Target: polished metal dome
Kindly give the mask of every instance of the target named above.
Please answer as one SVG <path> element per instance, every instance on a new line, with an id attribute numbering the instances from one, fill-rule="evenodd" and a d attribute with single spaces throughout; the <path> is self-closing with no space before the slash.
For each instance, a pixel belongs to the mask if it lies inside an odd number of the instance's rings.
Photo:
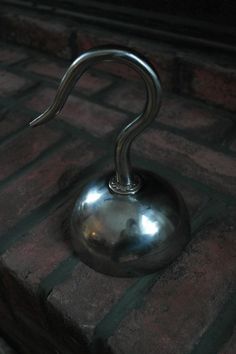
<path id="1" fill-rule="evenodd" d="M 73 246 L 82 261 L 99 272 L 119 276 L 137 276 L 153 272 L 171 262 L 179 255 L 189 238 L 189 227 L 187 210 L 180 194 L 166 181 L 147 171 L 137 171 L 142 180 L 142 186 L 138 192 L 132 195 L 124 195 L 115 193 L 109 188 L 108 183 L 112 173 L 102 177 L 83 188 L 76 202 L 72 213 L 71 224 L 71 233 Z"/>

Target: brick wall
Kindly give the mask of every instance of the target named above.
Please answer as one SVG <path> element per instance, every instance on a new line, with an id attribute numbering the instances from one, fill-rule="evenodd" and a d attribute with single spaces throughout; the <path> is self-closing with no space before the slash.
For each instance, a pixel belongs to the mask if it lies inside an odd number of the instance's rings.
<path id="1" fill-rule="evenodd" d="M 70 353 L 185 354 L 235 353 L 235 277 L 236 273 L 235 216 L 236 195 L 235 142 L 235 71 L 231 58 L 222 57 L 214 58 L 169 47 L 113 34 L 112 41 L 140 49 L 151 57 L 160 72 L 164 90 L 162 109 L 153 126 L 137 139 L 133 152 L 135 164 L 152 170 L 170 180 L 184 196 L 191 216 L 192 240 L 180 257 L 170 266 L 160 272 L 138 279 L 113 278 L 95 272 L 81 263 L 71 250 L 68 231 L 68 215 L 81 182 L 112 165 L 112 144 L 117 133 L 142 107 L 144 94 L 142 85 L 136 75 L 122 65 L 98 65 L 86 74 L 72 93 L 59 119 L 33 130 L 28 127 L 28 122 L 48 106 L 54 95 L 60 78 L 72 57 L 78 52 L 100 42 L 111 41 L 111 36 L 100 30 L 98 39 L 91 28 L 75 32 L 73 24 L 56 23 L 3 10 L 1 38 L 21 45 L 2 42 L 0 48 L 0 157 L 1 161 L 0 182 L 1 195 L 0 206 L 0 328 L 25 354 Z"/>

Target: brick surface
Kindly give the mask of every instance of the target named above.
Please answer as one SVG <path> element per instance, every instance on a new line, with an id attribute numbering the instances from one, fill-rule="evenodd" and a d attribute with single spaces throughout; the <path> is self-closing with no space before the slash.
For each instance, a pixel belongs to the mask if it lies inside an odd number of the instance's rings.
<path id="1" fill-rule="evenodd" d="M 204 141 L 220 143 L 225 135 L 233 126 L 233 122 L 229 119 L 218 113 L 213 109 L 199 105 L 196 101 L 185 99 L 183 97 L 175 95 L 169 95 L 163 97 L 160 111 L 156 118 L 156 122 L 160 122 L 183 131 Z M 103 95 L 103 103 L 107 102 L 113 106 L 136 114 L 142 112 L 145 104 L 146 95 L 144 85 L 140 82 L 134 82 L 123 81 Z"/>
<path id="2" fill-rule="evenodd" d="M 1 23 L 0 27 L 1 33 L 1 38 L 8 40 L 47 52 L 52 53 L 56 52 L 59 57 L 70 58 L 70 50 L 68 47 L 68 43 L 70 35 L 70 31 L 68 27 L 59 22 L 52 21 L 49 16 L 46 21 L 37 16 L 28 16 L 19 12 L 3 11 L 1 13 Z"/>
<path id="3" fill-rule="evenodd" d="M 2 70 L 0 70 L 0 97 L 11 97 L 17 93 L 21 90 L 29 85 L 29 81 L 23 78 L 12 73 Z"/>
<path id="4" fill-rule="evenodd" d="M 236 111 L 236 72 L 235 68 L 226 68 L 215 65 L 212 62 L 211 64 L 200 62 L 195 62 L 192 58 L 189 60 L 182 60 L 182 79 L 180 83 L 180 91 L 194 96 L 222 107 L 232 111 Z"/>
<path id="5" fill-rule="evenodd" d="M 187 139 L 171 133 L 157 129 L 153 129 L 148 131 L 138 138 L 135 147 L 136 151 L 151 159 L 177 170 L 181 174 L 191 177 L 219 190 L 232 195 L 236 195 L 235 177 L 236 173 L 235 164 L 235 158 L 195 143 Z"/>
<path id="6" fill-rule="evenodd" d="M 2 282 L 2 288 L 1 292 L 7 297 L 11 307 L 14 308 L 14 312 L 19 321 L 26 317 L 29 320 L 37 324 L 43 328 L 47 328 L 47 317 L 41 303 L 41 299 L 38 296 L 40 282 L 44 279 L 65 260 L 72 254 L 71 247 L 68 238 L 68 225 L 67 220 L 72 206 L 72 202 L 68 202 L 51 214 L 38 225 L 28 232 L 6 252 L 1 257 L 0 261 L 1 265 L 0 270 Z"/>
<path id="7" fill-rule="evenodd" d="M 7 143 L 0 147 L 0 158 L 1 162 L 0 181 L 1 181 L 9 176 L 25 165 L 29 163 L 34 160 L 48 148 L 58 141 L 64 135 L 59 132 L 55 132 L 44 127 L 40 127 L 38 130 L 32 129 L 29 128 L 23 131 L 13 140 L 12 139 Z"/>
<path id="8" fill-rule="evenodd" d="M 28 56 L 24 50 L 13 47 L 0 47 L 0 63 L 5 65 L 14 64 L 22 60 L 27 59 Z"/>
<path id="9" fill-rule="evenodd" d="M 235 329 L 230 339 L 225 345 L 223 349 L 218 353 L 220 354 L 235 354 L 236 352 L 236 329 Z"/>
<path id="10" fill-rule="evenodd" d="M 103 98 L 104 103 L 106 102 L 113 106 L 127 111 L 133 113 L 137 113 L 135 114 L 141 113 L 144 107 L 146 99 L 146 94 L 144 85 L 141 80 L 135 81 L 123 81 L 116 85 L 116 87 L 112 89 L 105 94 Z"/>
<path id="11" fill-rule="evenodd" d="M 29 126 L 29 122 L 34 118 L 22 111 L 19 107 L 16 106 L 11 110 L 4 108 L 3 107 L 1 111 L 0 109 L 0 137 L 1 141 L 3 139 L 11 136 L 18 131 L 24 128 L 28 128 Z"/>
<path id="12" fill-rule="evenodd" d="M 228 131 L 233 127 L 233 122 L 222 114 L 221 115 L 213 109 L 199 105 L 196 101 L 184 99 L 179 96 L 171 96 L 167 97 L 164 97 L 160 113 L 157 118 L 159 121 L 172 127 L 182 130 L 186 133 L 199 139 L 208 142 L 216 143 L 219 145 Z"/>
<path id="13" fill-rule="evenodd" d="M 200 191 L 194 188 L 189 184 L 181 182 L 177 182 L 174 176 L 171 178 L 169 178 L 170 181 L 175 187 L 182 195 L 186 204 L 190 217 L 192 218 L 197 215 L 200 210 L 205 206 L 209 198 L 207 194 Z M 156 172 L 158 175 L 158 169 L 157 167 Z"/>
<path id="14" fill-rule="evenodd" d="M 66 147 L 54 152 L 46 161 L 44 161 L 24 175 L 20 176 L 12 183 L 6 186 L 1 193 L 1 198 L 0 211 L 3 222 L 0 226 L 0 232 L 1 234 L 6 231 L 19 221 L 23 217 L 30 213 L 38 207 L 49 200 L 55 195 L 66 188 L 74 180 L 75 176 L 79 176 L 82 170 L 86 167 L 91 165 L 96 159 L 96 153 L 83 141 L 80 140 L 74 143 L 69 143 Z M 97 147 L 97 152 L 100 150 Z"/>
<path id="15" fill-rule="evenodd" d="M 198 234 L 196 240 L 193 241 L 174 268 L 168 269 L 146 297 L 144 306 L 131 312 L 122 322 L 116 333 L 108 340 L 112 353 L 137 353 L 142 354 L 158 352 L 168 354 L 186 354 L 191 351 L 212 322 L 213 322 L 227 297 L 236 284 L 234 280 L 236 275 L 235 258 L 236 253 L 235 232 L 236 228 L 235 221 L 235 214 L 226 220 L 214 222 Z"/>
<path id="16" fill-rule="evenodd" d="M 17 131 L 19 129 L 27 125 L 27 124 L 30 120 L 30 118 L 25 114 L 17 110 L 17 112 L 13 111 L 9 111 L 5 109 L 1 109 L 3 110 L 0 110 L 0 139 L 2 139 Z"/>
<path id="17" fill-rule="evenodd" d="M 127 121 L 127 115 L 116 111 L 88 101 L 84 99 L 71 95 L 68 99 L 66 105 L 61 113 L 62 119 L 78 127 L 83 128 L 90 132 L 92 135 L 100 137 L 106 134 L 112 132 L 116 128 L 123 124 Z M 55 91 L 51 89 L 43 89 L 25 103 L 26 107 L 33 109 L 36 111 L 41 112 L 47 108 L 52 103 L 55 96 Z"/>
<path id="18" fill-rule="evenodd" d="M 135 279 L 116 278 L 97 273 L 85 265 L 80 263 L 75 269 L 71 277 L 65 282 L 54 289 L 48 298 L 48 304 L 50 312 L 57 311 L 64 318 L 68 318 L 79 333 L 81 337 L 85 337 L 88 342 L 91 340 L 95 327 L 102 318 L 108 313 L 112 306 L 116 303 L 127 288 L 134 283 Z M 57 323 L 52 322 L 53 327 L 57 326 Z M 60 329 L 60 324 L 58 324 L 58 332 Z"/>
<path id="19" fill-rule="evenodd" d="M 46 278 L 48 274 L 53 271 L 57 265 L 71 255 L 71 247 L 68 240 L 68 230 L 67 219 L 72 206 L 72 201 L 70 204 L 66 203 L 50 215 L 38 225 L 28 232 L 8 250 L 1 256 L 1 262 L 6 269 L 22 282 L 23 286 L 30 289 L 30 291 L 36 293 L 39 284 L 42 279 Z M 17 295 L 12 292 L 12 297 Z"/>
<path id="20" fill-rule="evenodd" d="M 82 75 L 75 87 L 75 90 L 80 93 L 88 95 L 95 94 L 111 85 L 111 79 L 106 78 L 101 75 L 99 76 L 89 71 Z M 31 72 L 49 77 L 57 80 L 61 80 L 66 71 L 70 64 L 64 66 L 54 62 L 44 60 L 31 64 L 26 68 Z"/>

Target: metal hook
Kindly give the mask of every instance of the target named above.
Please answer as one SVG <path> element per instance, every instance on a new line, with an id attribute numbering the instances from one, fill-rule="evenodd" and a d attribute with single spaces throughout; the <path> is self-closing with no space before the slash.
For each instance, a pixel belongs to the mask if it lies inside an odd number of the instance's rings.
<path id="1" fill-rule="evenodd" d="M 102 61 L 117 59 L 125 63 L 138 72 L 144 81 L 147 95 L 146 104 L 143 113 L 126 126 L 117 137 L 115 149 L 115 165 L 116 173 L 109 182 L 109 186 L 113 192 L 120 194 L 134 194 L 140 189 L 141 185 L 140 177 L 133 174 L 130 161 L 130 150 L 131 144 L 136 136 L 140 134 L 145 128 L 151 124 L 159 110 L 161 98 L 161 88 L 160 81 L 157 74 L 150 63 L 148 62 L 138 54 L 125 48 L 99 47 L 101 48 L 92 49 L 79 56 L 71 65 L 63 77 L 58 89 L 53 103 L 47 110 L 31 122 L 29 126 L 34 127 L 40 125 L 54 118 L 62 109 L 69 95 L 77 81 L 90 66 Z"/>

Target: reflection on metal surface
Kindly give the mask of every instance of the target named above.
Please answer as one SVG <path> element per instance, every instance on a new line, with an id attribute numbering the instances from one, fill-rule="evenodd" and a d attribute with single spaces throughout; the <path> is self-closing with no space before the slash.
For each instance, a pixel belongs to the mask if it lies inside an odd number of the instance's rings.
<path id="1" fill-rule="evenodd" d="M 146 235 L 153 236 L 159 231 L 160 227 L 159 223 L 156 221 L 151 221 L 146 215 L 142 215 L 141 218 L 141 229 L 143 234 Z"/>
<path id="2" fill-rule="evenodd" d="M 88 195 L 87 195 L 85 200 L 84 203 L 86 203 L 90 204 L 95 202 L 101 197 L 101 193 L 100 193 L 94 189 L 94 190 L 89 191 Z"/>

